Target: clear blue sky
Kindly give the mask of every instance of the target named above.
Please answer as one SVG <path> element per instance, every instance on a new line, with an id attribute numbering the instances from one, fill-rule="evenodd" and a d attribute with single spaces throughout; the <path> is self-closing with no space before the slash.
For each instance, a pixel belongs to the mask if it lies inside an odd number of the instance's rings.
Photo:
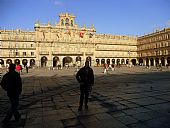
<path id="1" fill-rule="evenodd" d="M 132 35 L 142 35 L 145 33 L 151 33 L 154 29 L 158 28 L 162 28 L 166 26 L 170 25 L 170 0 L 0 0 L 0 26 L 2 30 L 3 28 L 10 29 L 15 29 L 20 28 L 26 30 L 33 30 L 35 21 L 37 19 L 42 23 L 47 23 L 49 20 L 53 25 L 58 19 L 58 14 L 62 12 L 66 12 L 73 13 L 76 17 L 76 21 L 80 27 L 85 23 L 87 27 L 91 27 L 93 23 L 98 33 L 109 34 Z"/>

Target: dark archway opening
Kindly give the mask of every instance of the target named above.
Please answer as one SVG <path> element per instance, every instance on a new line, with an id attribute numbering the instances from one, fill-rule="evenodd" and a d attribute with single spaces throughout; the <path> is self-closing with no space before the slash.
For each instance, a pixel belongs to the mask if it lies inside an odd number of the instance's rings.
<path id="1" fill-rule="evenodd" d="M 43 56 L 41 59 L 41 67 L 46 67 L 47 61 L 47 57 Z"/>
<path id="2" fill-rule="evenodd" d="M 13 63 L 12 62 L 12 60 L 11 59 L 7 59 L 6 63 L 9 64 Z"/>
<path id="3" fill-rule="evenodd" d="M 100 62 L 99 59 L 96 59 L 97 66 L 99 66 Z"/>
<path id="4" fill-rule="evenodd" d="M 157 66 L 159 66 L 159 58 L 157 58 L 155 59 L 156 65 Z"/>
<path id="5" fill-rule="evenodd" d="M 167 61 L 168 66 L 170 66 L 170 56 L 169 58 L 168 56 Z"/>
<path id="6" fill-rule="evenodd" d="M 143 59 L 139 59 L 139 65 L 143 65 Z"/>
<path id="7" fill-rule="evenodd" d="M 107 63 L 109 66 L 110 62 L 110 59 L 107 59 Z"/>
<path id="8" fill-rule="evenodd" d="M 129 59 L 126 59 L 126 64 L 129 64 Z"/>
<path id="9" fill-rule="evenodd" d="M 162 66 L 165 66 L 165 58 L 163 57 L 162 56 L 161 61 Z"/>
<path id="10" fill-rule="evenodd" d="M 72 61 L 72 58 L 70 57 L 64 57 L 63 60 L 63 66 L 69 66 Z"/>
<path id="11" fill-rule="evenodd" d="M 58 63 L 59 59 L 58 57 L 54 57 L 53 60 L 53 67 L 56 67 L 57 65 L 57 61 Z"/>
<path id="12" fill-rule="evenodd" d="M 136 65 L 136 59 L 132 59 L 132 65 Z"/>
<path id="13" fill-rule="evenodd" d="M 26 66 L 28 62 L 27 59 L 24 59 L 23 58 L 22 63 L 24 66 L 25 67 Z"/>
<path id="14" fill-rule="evenodd" d="M 36 60 L 32 59 L 30 61 L 30 65 L 32 68 L 35 64 L 35 61 Z"/>
<path id="15" fill-rule="evenodd" d="M 86 59 L 86 61 L 89 61 L 89 65 L 91 66 L 91 57 L 89 55 Z"/>
<path id="16" fill-rule="evenodd" d="M 20 64 L 20 60 L 19 59 L 15 59 L 14 62 L 17 66 L 18 65 Z"/>
<path id="17" fill-rule="evenodd" d="M 115 59 L 112 59 L 112 64 L 115 64 Z"/>
<path id="18" fill-rule="evenodd" d="M 146 58 L 146 66 L 149 66 L 149 60 L 150 59 Z"/>
<path id="19" fill-rule="evenodd" d="M 121 61 L 121 64 L 125 64 L 125 60 L 123 58 Z"/>
<path id="20" fill-rule="evenodd" d="M 154 66 L 154 59 L 152 57 L 150 60 L 150 65 L 153 66 Z"/>
<path id="21" fill-rule="evenodd" d="M 4 65 L 4 60 L 2 59 L 0 59 L 0 64 L 3 65 Z"/>
<path id="22" fill-rule="evenodd" d="M 117 59 L 117 65 L 121 64 L 120 63 L 120 59 Z"/>
<path id="23" fill-rule="evenodd" d="M 82 66 L 81 65 L 81 57 L 79 56 L 77 57 L 76 58 L 76 62 L 78 67 Z"/>

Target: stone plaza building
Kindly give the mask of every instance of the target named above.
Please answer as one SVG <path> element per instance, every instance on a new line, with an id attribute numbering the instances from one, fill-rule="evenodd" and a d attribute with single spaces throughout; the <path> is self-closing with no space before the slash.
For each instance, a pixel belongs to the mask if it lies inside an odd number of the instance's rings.
<path id="1" fill-rule="evenodd" d="M 134 65 L 138 64 L 149 65 L 153 66 L 159 62 L 163 64 L 163 65 L 170 64 L 170 54 L 169 50 L 170 42 L 170 28 L 165 29 L 161 31 L 140 37 L 120 35 L 102 34 L 97 34 L 93 24 L 89 29 L 84 25 L 83 27 L 79 27 L 75 22 L 75 16 L 71 14 L 67 13 L 61 13 L 59 16 L 59 21 L 53 25 L 49 22 L 46 24 L 42 24 L 37 21 L 34 26 L 34 31 L 11 30 L 0 30 L 0 65 L 5 66 L 11 63 L 26 65 L 30 66 L 45 67 L 55 67 L 58 65 L 66 66 L 64 65 L 74 66 L 76 65 L 83 66 L 85 61 L 89 61 L 91 66 L 99 66 L 106 63 L 109 64 L 130 64 Z"/>
<path id="2" fill-rule="evenodd" d="M 138 38 L 137 41 L 137 46 L 138 52 L 137 50 L 138 58 L 139 63 L 150 66 L 156 66 L 160 64 L 163 66 L 170 65 L 170 28 L 166 28 L 164 29 L 159 31 L 157 30 L 156 32 L 146 35 L 143 36 Z"/>

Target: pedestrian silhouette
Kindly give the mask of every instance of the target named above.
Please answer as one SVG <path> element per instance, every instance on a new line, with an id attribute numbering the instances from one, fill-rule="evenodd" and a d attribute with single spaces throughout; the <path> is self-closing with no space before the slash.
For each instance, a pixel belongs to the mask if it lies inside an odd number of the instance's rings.
<path id="1" fill-rule="evenodd" d="M 5 125 L 8 125 L 10 120 L 14 114 L 14 116 L 16 121 L 19 121 L 21 117 L 21 115 L 19 113 L 17 107 L 18 109 L 19 101 L 19 95 L 21 94 L 22 90 L 22 83 L 21 78 L 19 73 L 15 71 L 16 67 L 16 65 L 14 64 L 10 64 L 9 68 L 9 72 L 4 75 L 0 84 L 1 84 L 1 86 L 6 92 L 7 90 L 7 95 L 9 98 L 10 103 L 11 105 L 3 121 L 1 122 Z"/>
<path id="2" fill-rule="evenodd" d="M 26 71 L 28 74 L 28 66 L 26 64 Z"/>
<path id="3" fill-rule="evenodd" d="M 80 98 L 78 111 L 81 111 L 82 110 L 84 97 L 85 95 L 85 109 L 88 109 L 88 101 L 89 93 L 91 90 L 94 83 L 94 78 L 93 69 L 89 67 L 89 61 L 86 61 L 85 64 L 85 66 L 83 67 L 77 72 L 76 77 L 77 80 L 80 84 Z"/>

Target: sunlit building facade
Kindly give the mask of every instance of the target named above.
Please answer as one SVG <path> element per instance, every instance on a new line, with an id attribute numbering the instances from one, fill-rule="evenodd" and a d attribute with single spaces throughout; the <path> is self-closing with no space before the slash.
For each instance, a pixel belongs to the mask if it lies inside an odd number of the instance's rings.
<path id="1" fill-rule="evenodd" d="M 161 64 L 163 66 L 170 65 L 170 28 L 165 28 L 165 29 L 158 31 L 152 33 L 147 35 L 142 36 L 137 39 L 137 50 L 139 63 L 143 65 L 153 66 L 157 66 Z"/>
<path id="2" fill-rule="evenodd" d="M 134 65 L 138 64 L 155 66 L 158 63 L 162 63 L 162 65 L 170 64 L 170 55 L 169 51 L 170 41 L 170 29 L 166 29 L 150 34 L 141 37 L 121 35 L 101 34 L 97 34 L 94 24 L 89 28 L 84 25 L 83 27 L 79 27 L 75 22 L 75 16 L 71 14 L 67 13 L 61 13 L 59 16 L 59 21 L 52 25 L 49 21 L 47 24 L 43 24 L 36 20 L 34 27 L 34 31 L 12 30 L 0 30 L 0 65 L 5 66 L 8 64 L 13 63 L 31 66 L 44 67 L 55 67 L 58 65 L 66 66 L 64 65 L 68 64 L 71 66 L 80 65 L 80 66 L 84 65 L 84 62 L 88 60 L 91 66 L 100 66 L 105 63 L 110 64 L 120 64 L 124 65 L 129 64 Z"/>

